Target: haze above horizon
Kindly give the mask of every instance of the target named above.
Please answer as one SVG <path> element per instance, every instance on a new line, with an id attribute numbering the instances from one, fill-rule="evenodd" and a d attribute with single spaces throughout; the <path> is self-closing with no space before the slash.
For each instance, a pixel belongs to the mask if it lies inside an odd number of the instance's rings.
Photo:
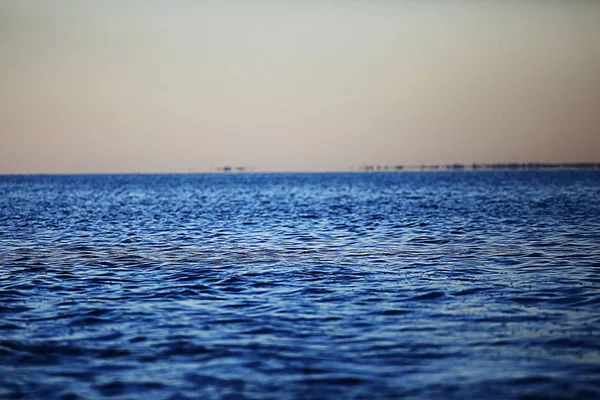
<path id="1" fill-rule="evenodd" d="M 600 156 L 600 2 L 583 1 L 511 2 L 506 1 L 408 2 L 369 1 L 259 2 L 65 1 L 44 2 L 8 0 L 0 3 L 0 174 L 19 173 L 204 172 L 226 165 L 242 166 L 259 171 L 342 171 L 365 164 L 399 165 L 512 162 L 599 162 Z"/>

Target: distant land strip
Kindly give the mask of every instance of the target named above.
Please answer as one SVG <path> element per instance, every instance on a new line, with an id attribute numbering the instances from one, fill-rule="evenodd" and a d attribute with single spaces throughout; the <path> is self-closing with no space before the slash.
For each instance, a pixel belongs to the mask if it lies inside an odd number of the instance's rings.
<path id="1" fill-rule="evenodd" d="M 396 165 L 392 166 L 382 165 L 364 165 L 359 168 L 360 171 L 368 172 L 383 171 L 401 171 L 405 170 L 418 171 L 437 171 L 442 170 L 459 171 L 468 170 L 472 171 L 485 170 L 539 170 L 586 169 L 600 169 L 600 162 L 554 163 L 528 162 L 530 163 L 477 163 L 467 164 L 457 163 L 441 165 L 436 164 L 432 165 Z"/>
<path id="2" fill-rule="evenodd" d="M 600 169 L 600 162 L 551 163 L 533 162 L 527 163 L 477 163 L 467 164 L 457 163 L 449 164 L 397 165 L 364 164 L 357 168 L 350 167 L 350 171 L 371 172 L 389 172 L 412 171 L 491 171 L 506 170 L 510 171 L 519 170 L 587 170 Z M 248 171 L 254 171 L 254 168 L 248 169 L 242 166 L 235 167 L 229 166 L 216 167 L 214 171 L 229 173 L 240 173 Z"/>

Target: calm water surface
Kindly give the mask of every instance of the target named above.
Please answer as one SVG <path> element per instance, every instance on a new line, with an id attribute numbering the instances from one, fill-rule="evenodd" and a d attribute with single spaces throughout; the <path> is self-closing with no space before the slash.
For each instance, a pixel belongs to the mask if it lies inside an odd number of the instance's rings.
<path id="1" fill-rule="evenodd" d="M 163 399 L 222 398 L 236 399 L 299 398 L 478 398 L 600 398 L 600 171 L 564 171 L 560 172 L 505 172 L 322 174 L 0 176 L 0 398 L 150 398 Z"/>

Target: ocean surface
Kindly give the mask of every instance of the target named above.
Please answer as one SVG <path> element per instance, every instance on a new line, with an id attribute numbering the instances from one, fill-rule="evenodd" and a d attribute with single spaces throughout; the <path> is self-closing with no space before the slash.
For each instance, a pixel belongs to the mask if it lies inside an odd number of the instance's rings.
<path id="1" fill-rule="evenodd" d="M 600 398 L 600 171 L 420 172 L 391 173 L 0 176 L 0 398 L 125 399 L 373 399 L 484 399 Z"/>

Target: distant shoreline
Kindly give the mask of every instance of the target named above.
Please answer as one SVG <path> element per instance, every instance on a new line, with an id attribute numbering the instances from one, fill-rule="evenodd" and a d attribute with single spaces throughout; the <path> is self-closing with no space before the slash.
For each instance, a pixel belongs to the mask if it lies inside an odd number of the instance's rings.
<path id="1" fill-rule="evenodd" d="M 528 163 L 480 163 L 464 164 L 458 163 L 438 165 L 440 164 L 430 165 L 411 165 L 407 166 L 401 165 L 390 166 L 372 165 L 365 165 L 360 167 L 359 171 L 364 172 L 379 172 L 420 171 L 512 171 L 565 170 L 591 170 L 600 169 L 600 163 L 587 162 L 567 163 L 550 163 L 530 162 Z"/>
<path id="2" fill-rule="evenodd" d="M 392 166 L 380 165 L 364 165 L 358 168 L 351 168 L 347 170 L 315 171 L 264 171 L 252 169 L 238 168 L 226 170 L 222 167 L 210 170 L 204 170 L 179 172 L 173 171 L 167 172 L 83 172 L 11 173 L 0 173 L 0 177 L 17 176 L 49 176 L 76 175 L 80 176 L 91 175 L 203 175 L 213 174 L 220 175 L 265 174 L 300 174 L 323 173 L 375 173 L 412 172 L 482 172 L 505 171 L 565 171 L 569 170 L 588 171 L 600 171 L 600 162 L 594 163 L 584 163 L 492 163 L 488 164 L 484 163 L 462 164 L 458 163 L 438 165 L 396 165 Z"/>

